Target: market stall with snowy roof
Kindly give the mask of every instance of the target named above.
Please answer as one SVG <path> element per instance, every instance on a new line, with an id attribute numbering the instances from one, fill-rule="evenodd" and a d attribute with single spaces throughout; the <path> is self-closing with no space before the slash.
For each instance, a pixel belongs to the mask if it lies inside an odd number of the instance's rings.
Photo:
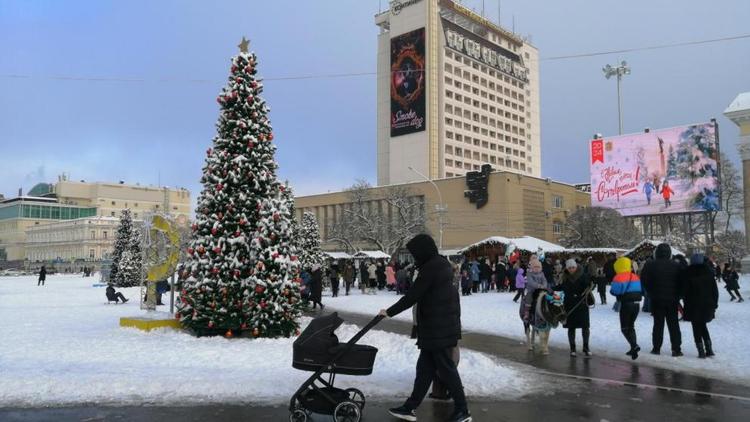
<path id="1" fill-rule="evenodd" d="M 623 255 L 631 259 L 640 260 L 644 260 L 653 257 L 654 249 L 660 244 L 669 242 L 647 239 L 641 242 L 631 249 L 625 252 Z M 672 257 L 680 255 L 685 257 L 688 255 L 670 245 L 672 252 Z"/>
<path id="2" fill-rule="evenodd" d="M 626 249 L 616 248 L 567 248 L 562 252 L 555 252 L 548 254 L 554 259 L 560 260 L 561 262 L 570 258 L 579 258 L 583 263 L 589 258 L 593 258 L 597 262 L 603 263 L 609 256 L 614 255 L 618 256 L 623 255 L 626 251 Z"/>
<path id="3" fill-rule="evenodd" d="M 376 250 L 378 251 L 360 251 L 354 254 L 354 259 L 390 259 L 391 256 L 382 251 Z"/>
<path id="4" fill-rule="evenodd" d="M 351 260 L 355 258 L 351 255 L 345 252 L 334 251 L 332 252 L 324 251 L 324 253 L 329 259 L 336 260 Z"/>
<path id="5" fill-rule="evenodd" d="M 541 250 L 544 253 L 562 253 L 566 248 L 544 240 L 529 236 L 510 238 L 502 236 L 493 236 L 459 250 L 459 253 L 469 258 L 484 257 L 489 258 L 491 262 L 496 262 L 499 256 L 504 256 L 508 250 L 517 250 L 519 254 L 527 259 L 531 255 L 537 253 Z"/>

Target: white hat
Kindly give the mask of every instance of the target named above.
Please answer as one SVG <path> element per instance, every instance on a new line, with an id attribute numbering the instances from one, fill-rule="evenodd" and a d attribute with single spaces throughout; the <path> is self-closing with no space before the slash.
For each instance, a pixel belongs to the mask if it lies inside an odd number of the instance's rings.
<path id="1" fill-rule="evenodd" d="M 577 263 L 574 259 L 568 259 L 565 264 L 566 268 L 577 268 L 578 264 Z"/>

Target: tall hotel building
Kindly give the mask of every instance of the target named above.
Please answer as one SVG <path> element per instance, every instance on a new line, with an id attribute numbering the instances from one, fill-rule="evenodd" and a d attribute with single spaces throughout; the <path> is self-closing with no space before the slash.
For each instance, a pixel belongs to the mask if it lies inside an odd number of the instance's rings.
<path id="1" fill-rule="evenodd" d="M 377 72 L 377 122 L 378 186 L 421 180 L 420 172 L 431 179 L 437 179 L 463 175 L 470 171 L 479 171 L 484 164 L 490 164 L 494 170 L 509 171 L 536 177 L 541 176 L 538 50 L 524 39 L 451 0 L 393 0 L 388 10 L 375 16 L 375 23 L 379 26 Z"/>

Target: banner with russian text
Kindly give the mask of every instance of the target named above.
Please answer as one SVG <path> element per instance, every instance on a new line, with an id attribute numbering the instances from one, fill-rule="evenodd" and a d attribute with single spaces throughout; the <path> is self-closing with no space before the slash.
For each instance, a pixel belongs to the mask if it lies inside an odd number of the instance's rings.
<path id="1" fill-rule="evenodd" d="M 720 209 L 719 190 L 719 167 L 718 142 L 714 123 L 704 123 L 594 140 L 590 141 L 591 205 L 616 209 L 624 216 L 715 211 Z"/>

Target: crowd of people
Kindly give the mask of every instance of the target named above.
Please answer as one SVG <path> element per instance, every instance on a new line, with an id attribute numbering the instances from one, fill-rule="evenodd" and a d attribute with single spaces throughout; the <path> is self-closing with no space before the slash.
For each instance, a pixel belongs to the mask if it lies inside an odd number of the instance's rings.
<path id="1" fill-rule="evenodd" d="M 666 326 L 669 336 L 672 357 L 682 356 L 682 338 L 679 323 L 680 319 L 691 322 L 698 355 L 702 358 L 713 356 L 714 350 L 707 324 L 714 318 L 718 303 L 718 284 L 723 283 L 732 301 L 743 302 L 739 284 L 739 276 L 734 265 L 728 262 L 721 266 L 702 254 L 693 254 L 689 262 L 681 255 L 673 256 L 669 244 L 660 244 L 649 259 L 633 260 L 615 255 L 561 260 L 534 254 L 524 257 L 517 254 L 510 257 L 501 256 L 493 260 L 488 257 L 471 257 L 458 262 L 451 262 L 454 286 L 465 296 L 481 293 L 500 292 L 514 292 L 513 301 L 520 302 L 520 313 L 529 348 L 533 350 L 538 337 L 542 354 L 548 354 L 549 331 L 557 325 L 553 305 L 558 302 L 565 315 L 559 319 L 567 332 L 571 356 L 591 357 L 590 340 L 591 325 L 590 308 L 595 305 L 597 294 L 602 305 L 607 305 L 607 288 L 616 299 L 613 309 L 619 313 L 621 330 L 628 345 L 627 355 L 636 360 L 641 350 L 634 324 L 641 312 L 652 314 L 651 354 L 661 354 Z M 328 279 L 333 297 L 338 296 L 343 283 L 344 294 L 349 295 L 356 284 L 364 295 L 386 290 L 401 294 L 407 293 L 415 277 L 415 265 L 405 262 L 378 260 L 345 261 L 334 261 L 327 267 L 318 266 L 303 272 L 303 293 L 314 307 L 324 308 L 321 299 L 324 278 Z M 577 339 L 579 330 L 581 346 L 579 353 Z"/>

